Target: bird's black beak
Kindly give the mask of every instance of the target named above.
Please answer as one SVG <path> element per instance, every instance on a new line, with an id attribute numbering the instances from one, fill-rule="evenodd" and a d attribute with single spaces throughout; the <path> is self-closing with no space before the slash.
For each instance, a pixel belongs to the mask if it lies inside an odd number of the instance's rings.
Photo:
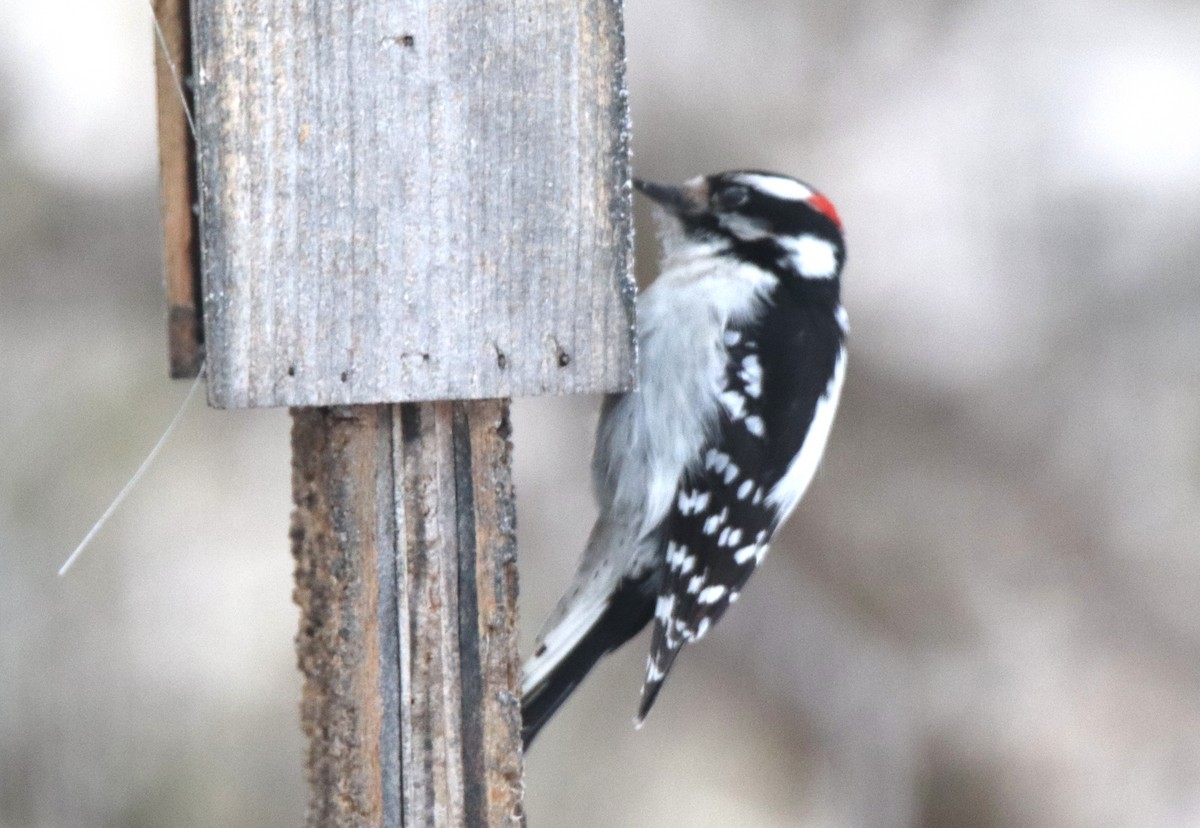
<path id="1" fill-rule="evenodd" d="M 634 178 L 632 182 L 634 187 L 645 196 L 673 213 L 679 215 L 699 212 L 706 205 L 708 196 L 706 182 L 702 179 L 694 179 L 678 187 L 656 183 Z"/>

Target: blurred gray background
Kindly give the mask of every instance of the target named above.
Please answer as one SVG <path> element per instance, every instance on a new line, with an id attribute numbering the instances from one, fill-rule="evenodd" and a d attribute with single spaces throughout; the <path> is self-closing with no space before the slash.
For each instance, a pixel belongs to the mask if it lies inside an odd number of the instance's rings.
<path id="1" fill-rule="evenodd" d="M 628 0 L 629 66 L 638 175 L 670 181 L 737 166 L 779 169 L 812 181 L 835 202 L 847 226 L 850 259 L 844 282 L 852 326 L 850 374 L 823 471 L 732 614 L 682 659 L 645 729 L 631 730 L 646 645 L 641 639 L 602 664 L 542 736 L 528 760 L 527 804 L 532 826 L 1200 826 L 1200 283 L 1200 7 L 1190 0 L 998 2 L 823 3 L 792 0 Z M 187 389 L 166 380 L 148 7 L 136 0 L 6 0 L 0 21 L 0 826 L 297 826 L 305 803 L 290 590 L 288 417 L 281 411 L 215 413 L 195 404 L 156 467 L 66 580 L 53 572 L 150 448 Z M 514 404 L 525 646 L 569 577 L 593 514 L 585 473 L 598 398 L 556 398 Z M 652 232 L 639 211 L 641 277 L 655 256 Z"/>

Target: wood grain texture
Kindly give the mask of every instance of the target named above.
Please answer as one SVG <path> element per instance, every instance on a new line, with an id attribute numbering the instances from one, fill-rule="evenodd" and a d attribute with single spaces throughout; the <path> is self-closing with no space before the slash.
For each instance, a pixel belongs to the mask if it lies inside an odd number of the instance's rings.
<path id="1" fill-rule="evenodd" d="M 193 206 L 196 201 L 195 150 L 179 88 L 168 59 L 173 62 L 181 84 L 191 71 L 190 13 L 188 0 L 152 0 L 152 8 L 166 45 L 167 55 L 157 37 L 154 48 L 160 165 L 161 204 L 164 245 L 163 251 L 164 281 L 168 312 L 168 352 L 170 376 L 174 378 L 195 377 L 204 358 L 197 221 Z"/>
<path id="2" fill-rule="evenodd" d="M 211 403 L 221 407 L 365 403 L 617 390 L 631 386 L 634 368 L 628 143 L 620 0 L 508 0 L 484 5 L 411 0 L 290 4 L 254 0 L 193 0 L 205 318 Z"/>
<path id="3" fill-rule="evenodd" d="M 517 581 L 507 402 L 493 400 L 294 410 L 294 497 L 293 544 L 297 562 L 297 601 L 303 610 L 297 648 L 305 680 L 302 717 L 309 738 L 310 826 L 523 826 L 516 620 Z"/>
<path id="4" fill-rule="evenodd" d="M 475 600 L 460 606 L 460 637 L 463 652 L 471 654 L 468 661 L 479 664 L 480 681 L 464 682 L 464 709 L 468 714 L 465 756 L 483 758 L 472 777 L 481 781 L 466 788 L 468 811 L 483 815 L 479 824 L 510 827 L 524 823 L 520 816 L 523 786 L 520 701 L 521 665 L 517 644 L 517 612 L 518 583 L 515 498 L 512 482 L 511 426 L 507 401 L 455 404 L 455 435 L 466 435 L 468 440 L 457 439 L 460 505 L 465 507 L 469 490 L 472 503 L 460 513 L 471 522 L 459 528 L 460 572 L 473 576 L 473 587 L 460 590 Z M 474 533 L 474 568 L 464 554 Z"/>
<path id="5" fill-rule="evenodd" d="M 391 408 L 381 406 L 350 409 L 306 409 L 293 412 L 293 551 L 296 561 L 296 600 L 302 611 L 297 643 L 298 661 L 305 678 L 301 709 L 302 725 L 309 740 L 308 771 L 311 793 L 307 817 L 308 826 L 399 826 L 399 647 L 396 617 L 396 521 L 390 498 L 394 490 Z"/>

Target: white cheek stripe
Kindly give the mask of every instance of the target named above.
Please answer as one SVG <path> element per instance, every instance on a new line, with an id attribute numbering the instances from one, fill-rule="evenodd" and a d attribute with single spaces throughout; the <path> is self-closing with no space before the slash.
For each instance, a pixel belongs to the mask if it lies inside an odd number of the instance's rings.
<path id="1" fill-rule="evenodd" d="M 771 490 L 767 496 L 767 502 L 779 508 L 779 522 L 783 521 L 800 500 L 811 482 L 824 452 L 840 397 L 845 375 L 846 354 L 844 346 L 838 354 L 833 375 L 823 396 L 818 400 L 810 427 L 800 450 L 791 462 L 784 476 Z"/>
<path id="2" fill-rule="evenodd" d="M 737 180 L 741 183 L 763 193 L 783 200 L 796 201 L 804 201 L 814 196 L 814 191 L 797 181 L 791 178 L 754 174 L 739 175 Z"/>
<path id="3" fill-rule="evenodd" d="M 795 238 L 781 239 L 781 243 L 789 255 L 797 271 L 804 277 L 818 279 L 832 279 L 837 273 L 837 259 L 834 244 L 810 234 L 805 234 Z"/>

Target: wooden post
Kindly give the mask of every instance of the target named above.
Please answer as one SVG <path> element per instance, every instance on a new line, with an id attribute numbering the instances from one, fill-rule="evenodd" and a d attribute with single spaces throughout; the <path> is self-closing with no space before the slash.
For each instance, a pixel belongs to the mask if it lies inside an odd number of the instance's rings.
<path id="1" fill-rule="evenodd" d="M 484 5 L 420 0 L 335 0 L 331 3 L 283 4 L 260 0 L 191 0 L 203 327 L 210 404 L 219 407 L 292 405 L 295 514 L 292 531 L 302 623 L 297 646 L 305 683 L 302 718 L 309 740 L 310 826 L 501 826 L 522 824 L 519 677 L 515 632 L 517 587 L 507 397 L 519 394 L 605 392 L 629 388 L 635 371 L 627 114 L 620 0 L 502 0 Z M 164 138 L 163 155 L 180 150 Z"/>
<path id="2" fill-rule="evenodd" d="M 293 430 L 295 515 L 292 529 L 302 621 L 297 646 L 306 682 L 301 717 L 310 742 L 309 769 L 313 785 L 309 825 L 426 825 L 505 826 L 522 824 L 518 658 L 515 650 L 517 578 L 507 402 L 477 401 L 294 410 Z"/>

